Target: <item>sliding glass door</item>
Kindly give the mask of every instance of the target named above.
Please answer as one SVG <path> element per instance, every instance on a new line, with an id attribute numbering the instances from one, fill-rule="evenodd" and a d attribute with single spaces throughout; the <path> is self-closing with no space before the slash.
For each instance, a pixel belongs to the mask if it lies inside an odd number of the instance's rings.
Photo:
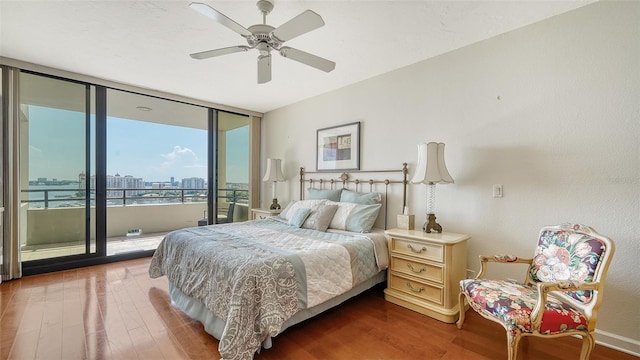
<path id="1" fill-rule="evenodd" d="M 218 177 L 217 190 L 217 222 L 247 221 L 249 216 L 249 159 L 250 147 L 249 134 L 250 122 L 248 116 L 219 111 L 217 117 L 218 121 L 217 142 L 217 171 Z"/>
<path id="2" fill-rule="evenodd" d="M 106 155 L 107 256 L 155 249 L 165 234 L 170 231 L 198 225 L 198 221 L 206 217 L 207 208 L 208 148 L 208 108 L 112 89 L 107 89 Z"/>
<path id="3" fill-rule="evenodd" d="M 23 72 L 20 75 L 19 145 L 20 159 L 20 244 L 22 261 L 27 262 L 74 255 L 95 253 L 95 214 L 92 210 L 92 193 L 89 189 L 87 179 L 93 172 L 93 162 L 90 155 L 95 152 L 92 140 L 92 86 L 85 84 Z"/>

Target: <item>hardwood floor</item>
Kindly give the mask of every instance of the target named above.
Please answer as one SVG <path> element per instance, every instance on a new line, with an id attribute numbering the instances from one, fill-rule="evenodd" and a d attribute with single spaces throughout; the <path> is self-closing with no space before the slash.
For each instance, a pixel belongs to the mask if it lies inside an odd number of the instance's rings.
<path id="1" fill-rule="evenodd" d="M 154 359 L 219 359 L 217 340 L 205 333 L 201 325 L 170 305 L 166 278 L 150 279 L 147 273 L 149 258 L 28 277 L 0 284 L 0 359 Z M 310 320 L 290 328 L 275 338 L 273 347 L 255 356 L 256 360 L 279 359 L 456 359 L 475 360 L 506 359 L 505 332 L 500 326 L 483 319 L 472 311 L 468 312 L 464 328 L 460 331 L 453 324 L 446 324 L 384 301 L 382 287 L 378 287 Z M 578 359 L 580 340 L 575 338 L 549 339 L 527 338 L 520 347 L 519 359 Z M 597 345 L 591 360 L 615 359 L 620 360 L 638 358 Z"/>

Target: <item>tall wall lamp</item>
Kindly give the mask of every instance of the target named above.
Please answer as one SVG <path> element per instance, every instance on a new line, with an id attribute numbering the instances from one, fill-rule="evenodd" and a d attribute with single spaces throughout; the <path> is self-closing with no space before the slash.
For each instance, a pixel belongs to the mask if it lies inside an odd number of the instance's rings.
<path id="1" fill-rule="evenodd" d="M 285 178 L 282 172 L 281 165 L 281 159 L 274 159 L 268 158 L 266 172 L 263 178 L 263 181 L 272 181 L 272 186 L 273 202 L 270 207 L 271 210 L 281 209 L 281 205 L 277 203 L 276 189 L 276 183 L 279 182 L 285 181 Z"/>
<path id="2" fill-rule="evenodd" d="M 415 174 L 411 182 L 414 183 L 423 183 L 427 185 L 426 194 L 426 208 L 427 220 L 423 227 L 423 231 L 429 233 L 433 231 L 438 233 L 442 233 L 442 227 L 436 222 L 435 209 L 435 184 L 446 184 L 454 182 L 446 167 L 444 159 L 444 143 L 428 142 L 430 143 L 423 143 L 418 145 L 418 162 Z"/>

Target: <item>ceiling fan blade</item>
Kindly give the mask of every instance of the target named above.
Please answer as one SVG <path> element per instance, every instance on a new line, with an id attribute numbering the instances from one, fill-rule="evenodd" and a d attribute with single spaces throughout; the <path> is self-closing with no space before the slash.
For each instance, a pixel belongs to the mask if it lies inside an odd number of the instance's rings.
<path id="1" fill-rule="evenodd" d="M 331 61 L 306 52 L 293 48 L 284 46 L 280 48 L 280 53 L 283 57 L 291 59 L 326 72 L 329 72 L 335 69 L 336 63 Z"/>
<path id="2" fill-rule="evenodd" d="M 271 35 L 281 42 L 284 42 L 323 26 L 325 24 L 321 16 L 311 10 L 307 10 L 288 21 L 272 31 Z"/>
<path id="3" fill-rule="evenodd" d="M 270 53 L 266 55 L 260 55 L 258 58 L 258 83 L 263 84 L 271 81 L 271 55 Z"/>
<path id="4" fill-rule="evenodd" d="M 241 35 L 247 37 L 253 35 L 250 31 L 218 11 L 205 4 L 196 2 L 191 2 L 189 7 L 227 27 L 228 28 Z"/>
<path id="5" fill-rule="evenodd" d="M 200 60 L 233 53 L 246 51 L 251 48 L 248 46 L 232 46 L 234 47 L 229 47 L 206 51 L 195 53 L 189 54 L 192 58 Z"/>

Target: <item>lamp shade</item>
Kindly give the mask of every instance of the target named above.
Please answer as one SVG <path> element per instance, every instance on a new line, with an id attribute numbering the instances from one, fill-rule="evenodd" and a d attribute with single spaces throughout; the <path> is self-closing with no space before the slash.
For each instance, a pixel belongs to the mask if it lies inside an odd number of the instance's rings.
<path id="1" fill-rule="evenodd" d="M 262 181 L 271 181 L 276 182 L 286 180 L 282 172 L 281 165 L 281 159 L 275 159 L 267 158 L 267 166 L 265 174 Z"/>
<path id="2" fill-rule="evenodd" d="M 438 183 L 445 184 L 454 182 L 446 167 L 444 159 L 444 151 L 445 143 L 428 142 L 430 143 L 423 143 L 418 145 L 418 162 L 414 176 L 411 181 L 413 183 L 417 183 L 434 184 Z"/>

